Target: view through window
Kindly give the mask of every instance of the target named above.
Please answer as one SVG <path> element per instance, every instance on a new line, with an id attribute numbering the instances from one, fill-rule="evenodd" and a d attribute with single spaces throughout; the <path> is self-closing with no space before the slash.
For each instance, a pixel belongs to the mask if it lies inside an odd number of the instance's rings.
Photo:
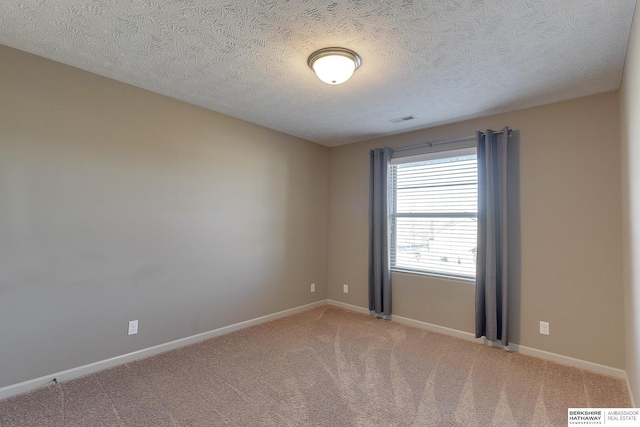
<path id="1" fill-rule="evenodd" d="M 392 165 L 390 173 L 391 235 L 391 266 L 393 270 L 416 272 L 468 279 L 475 279 L 477 240 L 477 163 L 475 149 L 465 149 L 446 152 L 431 156 L 422 157 L 419 161 L 411 161 Z"/>

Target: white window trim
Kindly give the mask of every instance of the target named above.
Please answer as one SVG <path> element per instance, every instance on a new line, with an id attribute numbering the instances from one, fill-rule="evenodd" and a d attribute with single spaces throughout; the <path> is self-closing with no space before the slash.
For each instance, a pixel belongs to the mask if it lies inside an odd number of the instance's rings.
<path id="1" fill-rule="evenodd" d="M 473 155 L 477 155 L 477 149 L 475 145 L 471 147 L 434 151 L 395 158 L 392 158 L 390 162 L 392 166 L 403 164 L 454 157 Z M 433 272 L 425 270 L 416 270 L 392 266 L 390 271 L 404 274 L 408 274 L 426 276 L 442 279 L 475 284 L 476 278 L 474 277 L 459 275 L 451 275 L 435 271 Z M 391 212 L 388 224 L 392 228 L 392 220 L 391 216 L 395 214 Z M 477 218 L 477 209 L 474 216 Z M 389 200 L 393 200 L 390 196 Z"/>

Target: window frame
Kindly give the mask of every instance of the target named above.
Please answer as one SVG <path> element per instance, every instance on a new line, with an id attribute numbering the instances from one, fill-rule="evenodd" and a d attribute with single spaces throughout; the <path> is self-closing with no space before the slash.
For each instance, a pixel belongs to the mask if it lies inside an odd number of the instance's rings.
<path id="1" fill-rule="evenodd" d="M 397 218 L 437 218 L 478 218 L 478 208 L 473 212 L 446 212 L 430 213 L 426 212 L 420 213 L 397 213 L 397 193 L 395 190 L 397 186 L 397 176 L 392 176 L 392 171 L 390 167 L 389 178 L 389 209 L 388 222 L 390 241 L 390 268 L 392 272 L 398 273 L 427 276 L 436 278 L 461 282 L 475 283 L 476 279 L 475 271 L 473 276 L 451 274 L 446 272 L 436 271 L 420 270 L 395 266 L 397 250 Z M 477 156 L 477 149 L 474 145 L 412 155 L 395 158 L 391 159 L 391 167 L 404 164 L 466 156 L 473 155 Z M 476 248 L 477 246 L 477 232 L 476 234 Z"/>

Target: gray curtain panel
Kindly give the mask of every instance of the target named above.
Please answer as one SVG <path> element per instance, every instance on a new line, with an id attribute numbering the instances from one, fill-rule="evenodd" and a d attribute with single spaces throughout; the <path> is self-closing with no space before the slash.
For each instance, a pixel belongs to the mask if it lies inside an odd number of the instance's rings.
<path id="1" fill-rule="evenodd" d="M 506 126 L 500 133 L 489 130 L 477 133 L 478 189 L 478 226 L 476 276 L 476 338 L 484 336 L 490 341 L 501 341 L 504 346 L 508 345 L 508 299 L 507 266 L 508 257 L 507 238 L 507 145 L 509 130 Z"/>
<path id="2" fill-rule="evenodd" d="M 389 147 L 382 149 L 375 149 L 370 151 L 370 183 L 369 206 L 369 308 L 371 312 L 375 312 L 379 317 L 391 315 L 391 282 L 389 242 L 390 238 L 388 224 L 389 210 L 388 193 L 389 195 L 388 182 L 390 162 L 393 152 Z"/>

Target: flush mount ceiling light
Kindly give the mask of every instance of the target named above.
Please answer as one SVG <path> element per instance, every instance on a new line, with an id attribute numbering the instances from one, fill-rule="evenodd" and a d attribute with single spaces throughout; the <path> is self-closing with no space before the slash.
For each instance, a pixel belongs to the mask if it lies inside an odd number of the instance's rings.
<path id="1" fill-rule="evenodd" d="M 352 75 L 361 65 L 361 57 L 355 52 L 348 49 L 336 47 L 321 49 L 311 54 L 308 59 L 308 65 L 315 72 L 319 79 L 328 84 L 336 85 L 347 81 Z"/>

